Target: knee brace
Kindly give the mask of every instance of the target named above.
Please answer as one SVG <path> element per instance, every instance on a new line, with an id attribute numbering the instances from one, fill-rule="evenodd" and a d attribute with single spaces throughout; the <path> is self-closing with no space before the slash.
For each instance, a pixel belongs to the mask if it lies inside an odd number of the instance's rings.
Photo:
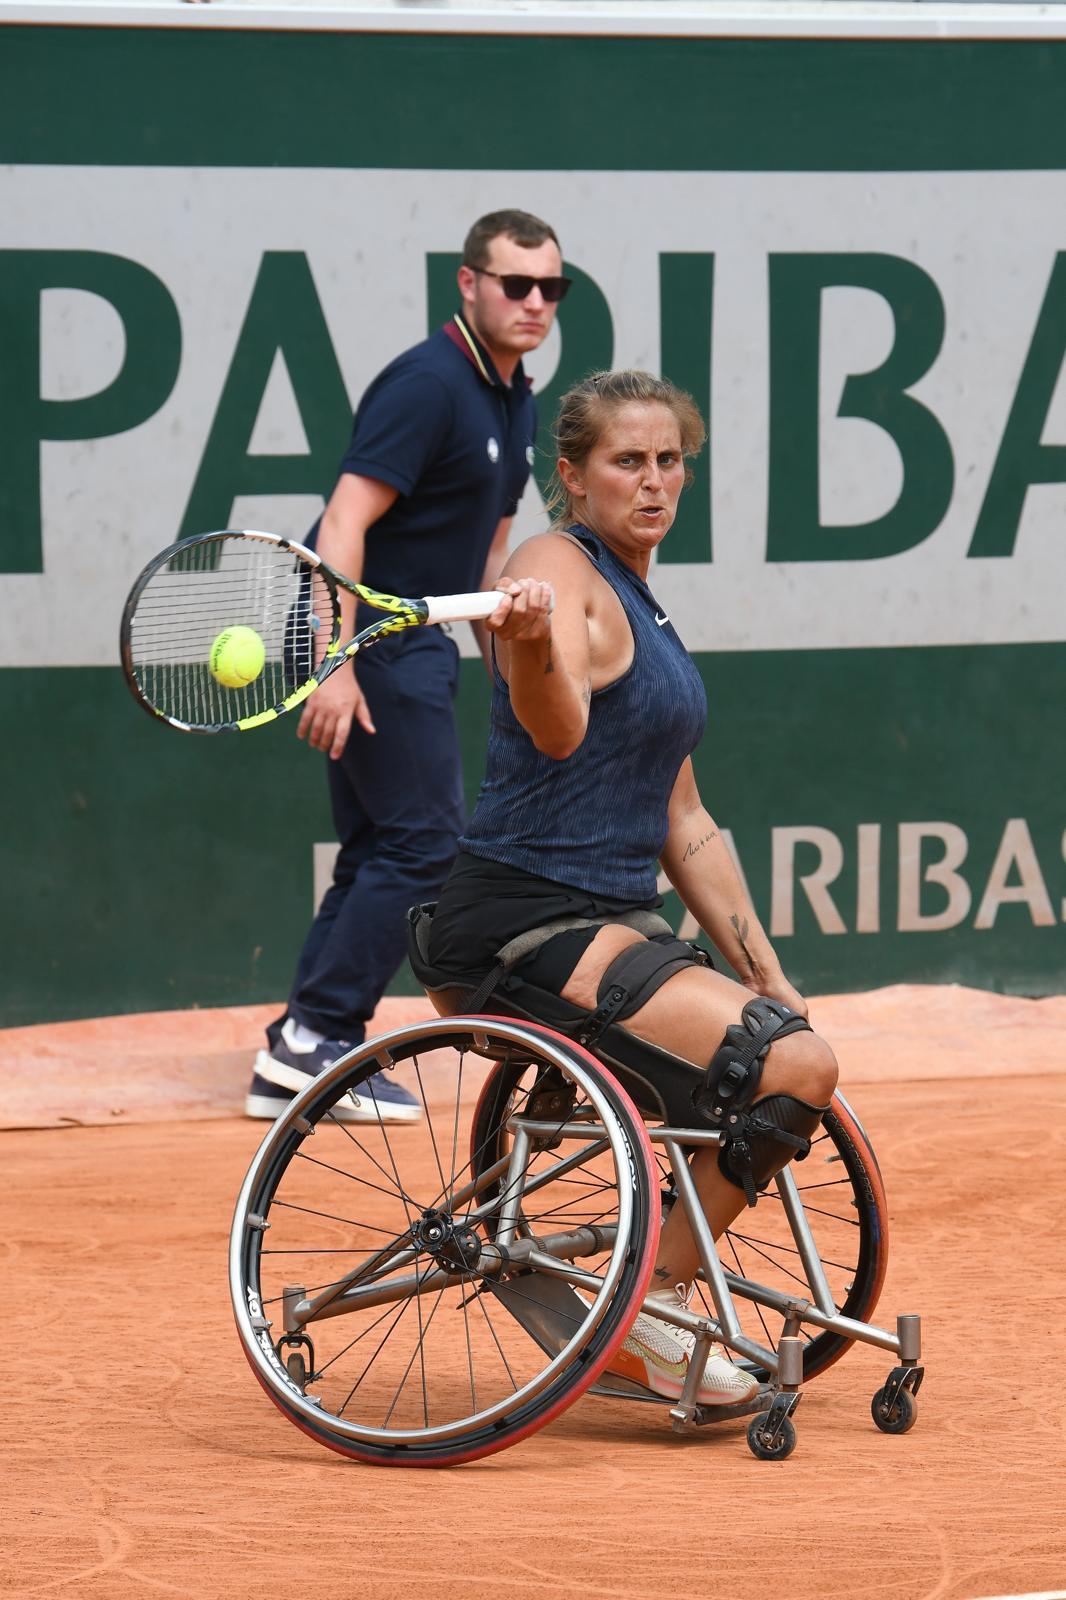
<path id="1" fill-rule="evenodd" d="M 731 1127 L 719 1150 L 718 1165 L 724 1177 L 744 1191 L 749 1207 L 756 1204 L 758 1192 L 792 1159 L 803 1160 L 810 1151 L 811 1139 L 828 1107 L 816 1107 L 790 1095 L 776 1095 L 763 1098 L 745 1112 L 730 1114 Z"/>
<path id="2" fill-rule="evenodd" d="M 813 1107 L 788 1095 L 771 1096 L 755 1102 L 766 1054 L 774 1040 L 809 1028 L 808 1022 L 783 1004 L 763 996 L 746 1003 L 740 1024 L 731 1025 L 691 1098 L 699 1116 L 724 1132 L 719 1154 L 719 1169 L 730 1182 L 744 1190 L 749 1205 L 756 1205 L 757 1191 L 792 1158 L 805 1156 L 824 1109 Z"/>
<path id="3" fill-rule="evenodd" d="M 594 1043 L 611 1023 L 618 1022 L 635 1013 L 675 973 L 693 965 L 710 965 L 709 955 L 697 946 L 664 933 L 626 947 L 605 969 L 598 987 L 596 1009 L 583 1019 L 575 1035 L 578 1042 L 587 1047 Z"/>

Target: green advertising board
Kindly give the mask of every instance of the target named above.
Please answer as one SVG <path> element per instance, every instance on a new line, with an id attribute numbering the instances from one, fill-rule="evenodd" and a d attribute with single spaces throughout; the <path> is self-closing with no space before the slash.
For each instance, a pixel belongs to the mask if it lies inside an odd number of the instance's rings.
<path id="1" fill-rule="evenodd" d="M 516 204 L 553 222 L 576 284 L 551 338 L 530 362 L 544 423 L 565 386 L 596 366 L 661 370 L 692 392 L 711 421 L 711 442 L 651 580 L 705 676 L 711 717 L 696 773 L 791 976 L 810 993 L 949 981 L 1035 995 L 1066 980 L 1066 759 L 1058 726 L 1066 692 L 1066 381 L 1066 121 L 1066 40 L 635 38 L 201 27 L 0 26 L 0 692 L 4 769 L 0 847 L 4 955 L 0 1026 L 135 1010 L 281 1000 L 308 920 L 330 826 L 320 758 L 302 749 L 288 720 L 246 738 L 186 739 L 151 723 L 126 695 L 117 664 L 118 613 L 133 576 L 155 551 L 179 535 L 236 524 L 302 535 L 328 495 L 359 393 L 385 362 L 449 315 L 461 235 L 479 213 Z M 460 705 L 468 791 L 476 793 L 486 730 L 487 683 L 466 642 Z M 551 464 L 546 430 L 515 534 L 544 526 L 541 495 Z"/>

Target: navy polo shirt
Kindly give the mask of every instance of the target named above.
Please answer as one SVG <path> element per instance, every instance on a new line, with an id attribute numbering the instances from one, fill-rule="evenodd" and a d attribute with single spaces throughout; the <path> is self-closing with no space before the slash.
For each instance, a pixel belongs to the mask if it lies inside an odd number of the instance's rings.
<path id="1" fill-rule="evenodd" d="M 400 491 L 391 508 L 367 530 L 362 582 L 385 591 L 413 596 L 471 591 L 480 588 L 490 543 L 501 518 L 513 515 L 530 473 L 536 429 L 536 406 L 521 364 L 516 368 L 513 385 L 504 385 L 483 346 L 459 318 L 397 357 L 368 386 L 356 411 L 351 442 L 339 470 L 384 482 Z"/>

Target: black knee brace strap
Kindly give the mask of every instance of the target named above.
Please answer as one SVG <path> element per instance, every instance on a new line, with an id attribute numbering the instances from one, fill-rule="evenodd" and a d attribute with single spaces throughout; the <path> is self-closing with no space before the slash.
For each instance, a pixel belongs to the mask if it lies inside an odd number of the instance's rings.
<path id="1" fill-rule="evenodd" d="M 724 1136 L 718 1165 L 729 1180 L 745 1190 L 750 1206 L 756 1203 L 756 1185 L 764 1183 L 800 1149 L 805 1156 L 809 1149 L 809 1140 L 787 1126 L 757 1115 L 752 1108 L 762 1074 L 765 1057 L 773 1041 L 794 1032 L 809 1030 L 809 1023 L 781 1002 L 758 996 L 745 1005 L 740 1023 L 727 1028 L 725 1037 L 709 1064 L 702 1082 L 693 1092 L 693 1104 L 702 1119 L 723 1130 Z M 770 1150 L 776 1145 L 782 1156 L 776 1167 L 762 1172 L 767 1163 L 762 1157 L 764 1146 Z M 804 1103 L 781 1095 L 760 1103 L 759 1107 L 780 1101 L 803 1107 Z M 815 1119 L 809 1131 L 813 1133 L 822 1112 L 812 1108 Z"/>
<path id="2" fill-rule="evenodd" d="M 709 965 L 709 955 L 697 946 L 664 933 L 626 947 L 604 970 L 597 992 L 598 1007 L 584 1019 L 575 1034 L 577 1041 L 587 1047 L 598 1039 L 607 1026 L 635 1013 L 675 973 L 693 965 Z"/>
<path id="3" fill-rule="evenodd" d="M 703 1081 L 693 1092 L 693 1103 L 700 1115 L 715 1126 L 721 1126 L 731 1110 L 741 1110 L 753 1101 L 762 1073 L 764 1059 L 771 1044 L 776 1039 L 797 1031 L 809 1030 L 809 1023 L 784 1004 L 765 997 L 756 997 L 744 1006 L 740 1023 L 728 1027 L 723 1041 L 709 1063 Z"/>
<path id="4" fill-rule="evenodd" d="M 745 1112 L 731 1113 L 729 1120 L 733 1125 L 720 1148 L 718 1162 L 720 1171 L 731 1183 L 744 1190 L 749 1206 L 756 1205 L 758 1192 L 792 1159 L 803 1160 L 810 1151 L 812 1138 L 827 1107 L 815 1107 L 788 1094 L 764 1097 Z"/>

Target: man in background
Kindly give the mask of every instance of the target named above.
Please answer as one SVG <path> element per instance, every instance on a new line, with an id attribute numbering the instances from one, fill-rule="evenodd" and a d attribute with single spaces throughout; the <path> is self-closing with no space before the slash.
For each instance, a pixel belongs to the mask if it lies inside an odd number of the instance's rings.
<path id="1" fill-rule="evenodd" d="M 550 226 L 522 210 L 503 210 L 481 217 L 467 235 L 457 279 L 462 308 L 444 328 L 395 359 L 370 383 L 355 415 L 352 437 L 331 499 L 308 539 L 325 561 L 358 582 L 389 592 L 417 596 L 491 588 L 506 559 L 509 527 L 532 466 L 537 414 L 521 359 L 545 339 L 567 287 L 558 241 Z M 436 896 L 448 872 L 464 822 L 462 774 L 454 709 L 459 659 L 453 639 L 434 626 L 391 635 L 350 666 L 335 672 L 306 703 L 296 732 L 326 755 L 332 814 L 340 846 L 331 883 L 306 937 L 284 1015 L 267 1029 L 267 1047 L 259 1051 L 245 1109 L 250 1117 L 273 1119 L 311 1078 L 363 1039 L 367 1022 L 404 957 L 407 908 Z M 381 1071 L 369 1079 L 344 1115 L 350 1121 L 413 1121 L 421 1115 L 420 1102 Z M 353 596 L 341 593 L 342 641 L 365 625 Z M 482 623 L 473 630 L 488 662 L 488 636 Z"/>

